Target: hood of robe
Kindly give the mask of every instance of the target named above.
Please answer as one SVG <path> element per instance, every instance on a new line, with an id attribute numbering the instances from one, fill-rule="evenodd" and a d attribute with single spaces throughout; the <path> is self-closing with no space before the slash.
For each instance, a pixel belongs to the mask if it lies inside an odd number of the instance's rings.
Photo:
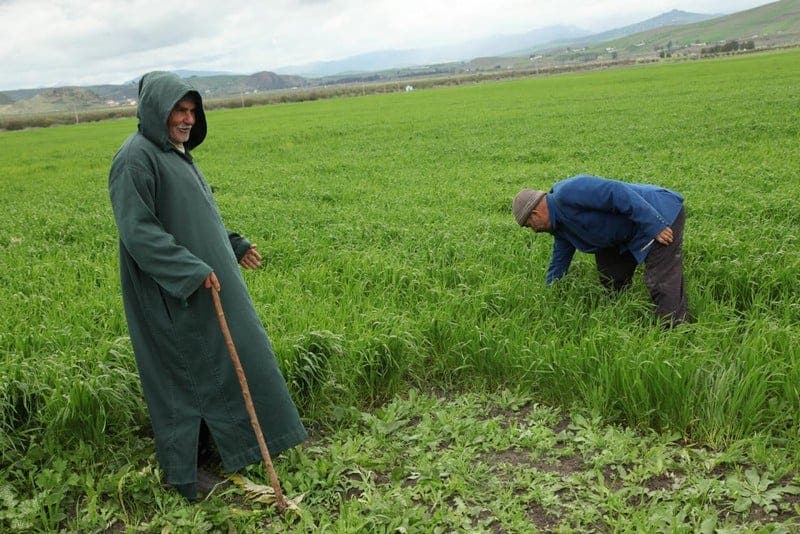
<path id="1" fill-rule="evenodd" d="M 184 143 L 185 150 L 192 150 L 203 142 L 207 132 L 207 125 L 200 94 L 191 84 L 173 73 L 155 71 L 143 75 L 139 83 L 139 101 L 137 111 L 139 121 L 138 130 L 150 141 L 165 150 L 171 149 L 171 145 L 169 141 L 167 121 L 172 110 L 176 103 L 188 96 L 193 97 L 196 103 L 196 121 L 191 130 L 188 141 Z"/>

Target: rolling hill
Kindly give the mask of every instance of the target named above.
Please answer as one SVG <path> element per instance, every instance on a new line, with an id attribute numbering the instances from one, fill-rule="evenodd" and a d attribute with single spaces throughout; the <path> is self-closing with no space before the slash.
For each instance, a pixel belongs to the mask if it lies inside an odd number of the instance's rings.
<path id="1" fill-rule="evenodd" d="M 83 109 L 124 105 L 129 105 L 137 99 L 138 85 L 136 81 L 120 85 L 103 85 L 83 87 L 72 87 L 41 89 L 30 89 L 0 92 L 0 113 L 12 114 L 23 113 L 46 113 L 54 111 L 69 111 L 76 108 Z M 210 98 L 307 86 L 309 81 L 299 76 L 286 76 L 264 71 L 249 75 L 227 75 L 191 76 L 187 77 L 203 96 Z"/>
<path id="2" fill-rule="evenodd" d="M 31 98 L 16 102 L 6 107 L 14 108 L 13 111 L 20 113 L 46 113 L 58 111 L 67 111 L 89 109 L 103 106 L 106 102 L 94 92 L 87 88 L 73 87 L 44 89 Z"/>
<path id="3" fill-rule="evenodd" d="M 612 49 L 617 52 L 620 58 L 653 55 L 662 49 L 683 53 L 699 53 L 703 47 L 722 42 L 752 40 L 757 48 L 766 48 L 800 43 L 800 0 L 781 0 L 769 4 L 725 16 L 678 26 L 667 26 L 604 41 L 587 46 L 585 52 L 589 54 L 603 54 Z M 541 51 L 555 56 L 554 49 Z"/>
<path id="4" fill-rule="evenodd" d="M 574 39 L 553 41 L 534 48 L 525 48 L 503 54 L 505 56 L 521 56 L 539 51 L 544 48 L 577 47 L 601 43 L 615 39 L 623 38 L 627 36 L 661 28 L 679 26 L 721 17 L 724 15 L 716 15 L 693 13 L 677 10 L 673 10 L 644 21 L 623 27 Z"/>
<path id="5" fill-rule="evenodd" d="M 364 72 L 371 72 L 463 60 L 478 56 L 496 55 L 504 53 L 509 50 L 540 45 L 558 39 L 573 39 L 587 35 L 590 32 L 571 26 L 549 26 L 518 34 L 495 35 L 446 46 L 403 50 L 382 50 L 346 57 L 338 60 L 317 62 L 302 65 L 290 66 L 277 69 L 278 73 L 296 74 L 308 77 L 321 77 Z"/>

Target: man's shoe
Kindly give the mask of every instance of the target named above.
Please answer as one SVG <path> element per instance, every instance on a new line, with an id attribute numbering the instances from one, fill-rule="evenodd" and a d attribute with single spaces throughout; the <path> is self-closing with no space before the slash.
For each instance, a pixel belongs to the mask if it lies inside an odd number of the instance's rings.
<path id="1" fill-rule="evenodd" d="M 201 467 L 197 472 L 197 492 L 204 495 L 208 495 L 218 487 L 224 487 L 230 484 L 229 480 L 213 472 L 207 470 Z"/>

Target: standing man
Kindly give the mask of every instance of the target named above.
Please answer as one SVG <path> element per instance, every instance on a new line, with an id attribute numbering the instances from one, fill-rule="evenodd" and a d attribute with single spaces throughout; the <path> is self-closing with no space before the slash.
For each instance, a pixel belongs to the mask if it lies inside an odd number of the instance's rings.
<path id="1" fill-rule="evenodd" d="M 644 281 L 656 306 L 655 311 L 667 328 L 691 320 L 686 296 L 682 263 L 682 247 L 685 216 L 682 196 L 673 191 L 653 185 L 633 184 L 586 175 L 580 175 L 556 183 L 549 192 L 527 189 L 520 191 L 513 200 L 514 217 L 520 226 L 529 227 L 535 232 L 548 232 L 554 236 L 553 253 L 546 277 L 548 285 L 566 274 L 576 250 L 594 254 L 601 281 L 608 288 L 618 291 L 627 288 L 638 264 L 645 262 Z"/>
<path id="2" fill-rule="evenodd" d="M 218 289 L 251 391 L 256 411 L 270 451 L 275 454 L 303 442 L 307 435 L 276 362 L 271 345 L 255 311 L 237 264 L 252 270 L 260 265 L 261 256 L 246 239 L 225 229 L 209 187 L 190 153 L 203 142 L 207 129 L 201 96 L 189 83 L 166 71 L 144 74 L 139 84 L 138 131 L 128 138 L 114 157 L 109 178 L 110 197 L 120 238 L 120 276 L 125 313 L 155 437 L 157 457 L 167 481 L 189 500 L 197 499 L 198 438 L 203 424 L 216 445 L 224 470 L 230 472 L 261 460 L 261 455 L 215 313 L 210 288 Z"/>

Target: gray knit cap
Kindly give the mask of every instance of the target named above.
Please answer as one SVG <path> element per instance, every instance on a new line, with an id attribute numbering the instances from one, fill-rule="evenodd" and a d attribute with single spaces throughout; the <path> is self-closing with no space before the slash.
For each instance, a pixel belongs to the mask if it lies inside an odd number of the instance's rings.
<path id="1" fill-rule="evenodd" d="M 532 211 L 546 194 L 544 191 L 528 189 L 522 189 L 515 197 L 513 201 L 513 210 L 514 216 L 518 224 L 524 227 Z"/>

